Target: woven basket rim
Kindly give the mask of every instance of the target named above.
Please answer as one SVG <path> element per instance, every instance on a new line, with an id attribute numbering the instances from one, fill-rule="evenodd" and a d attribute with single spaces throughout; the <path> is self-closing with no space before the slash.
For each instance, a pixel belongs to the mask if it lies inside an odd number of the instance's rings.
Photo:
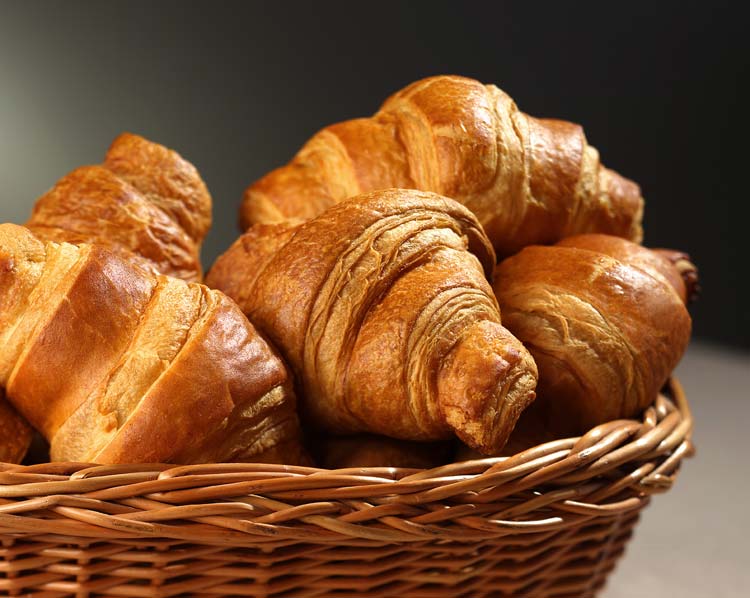
<path id="1" fill-rule="evenodd" d="M 48 463 L 25 466 L 0 464 L 0 535 L 39 533 L 40 528 L 53 537 L 102 538 L 112 539 L 157 538 L 204 543 L 240 545 L 287 542 L 415 542 L 438 538 L 460 541 L 557 530 L 588 519 L 621 517 L 644 507 L 651 495 L 671 488 L 682 460 L 693 453 L 691 438 L 693 419 L 682 387 L 674 378 L 669 384 L 671 399 L 661 393 L 639 420 L 618 420 L 598 426 L 582 436 L 549 442 L 508 457 L 494 457 L 454 463 L 427 470 L 375 467 L 333 470 L 297 466 L 235 463 L 180 466 L 139 464 L 110 466 L 75 463 Z"/>
<path id="2" fill-rule="evenodd" d="M 600 425 L 582 436 L 545 443 L 514 455 L 454 463 L 428 470 L 385 468 L 325 469 L 261 464 L 159 465 L 100 466 L 76 463 L 48 463 L 26 466 L 0 464 L 0 591 L 15 595 L 111 596 L 248 595 L 291 597 L 414 595 L 488 598 L 497 595 L 593 597 L 617 562 L 650 495 L 670 489 L 683 458 L 692 454 L 692 416 L 681 386 L 673 379 L 668 397 L 660 394 L 639 420 L 620 420 Z"/>

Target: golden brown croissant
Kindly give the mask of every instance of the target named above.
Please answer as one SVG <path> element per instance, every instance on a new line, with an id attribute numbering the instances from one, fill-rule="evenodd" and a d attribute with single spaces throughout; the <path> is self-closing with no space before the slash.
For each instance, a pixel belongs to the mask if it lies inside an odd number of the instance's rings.
<path id="1" fill-rule="evenodd" d="M 418 81 L 388 98 L 374 117 L 347 121 L 327 127 L 310 139 L 289 164 L 266 175 L 246 190 L 241 213 L 243 229 L 253 224 L 305 220 L 317 216 L 334 203 L 364 192 L 393 187 L 421 189 L 456 199 L 475 213 L 501 258 L 533 243 L 553 243 L 563 237 L 584 232 L 602 232 L 640 241 L 643 202 L 638 185 L 601 166 L 597 150 L 587 144 L 582 127 L 564 121 L 533 118 L 519 111 L 510 97 L 495 86 L 456 76 L 439 76 Z"/>
<path id="2" fill-rule="evenodd" d="M 125 133 L 114 141 L 101 165 L 80 167 L 65 176 L 49 191 L 38 200 L 27 226 L 39 238 L 45 241 L 97 244 L 116 252 L 152 272 L 165 274 L 191 281 L 200 281 L 202 274 L 199 253 L 201 244 L 211 224 L 211 197 L 196 168 L 173 151 L 138 136 Z"/>
<path id="3" fill-rule="evenodd" d="M 183 463 L 232 460 L 294 461 L 299 455 L 299 429 L 291 383 L 286 367 L 231 300 L 206 286 L 146 272 L 100 246 L 41 243 L 24 227 L 0 224 L 0 383 L 13 405 L 50 441 L 52 459 L 109 463 L 132 462 L 164 462 Z"/>
<path id="4" fill-rule="evenodd" d="M 32 435 L 32 429 L 25 421 L 5 399 L 2 390 L 0 390 L 0 463 L 19 463 L 24 457 L 31 443 Z"/>
<path id="5" fill-rule="evenodd" d="M 522 341 L 532 354 L 539 368 L 538 399 L 522 420 L 537 420 L 533 427 L 551 431 L 556 435 L 577 434 L 605 421 L 635 416 L 652 402 L 683 354 L 689 341 L 691 321 L 684 304 L 687 293 L 683 279 L 673 262 L 660 254 L 620 238 L 593 234 L 570 237 L 551 247 L 533 246 L 502 262 L 496 271 L 494 288 L 502 311 L 504 324 Z"/>
<path id="6" fill-rule="evenodd" d="M 258 327 L 276 344 L 292 366 L 303 389 L 307 411 L 315 422 L 333 433 L 371 432 L 410 440 L 440 440 L 456 434 L 473 447 L 488 452 L 502 447 L 520 412 L 533 400 L 537 369 L 525 348 L 502 326 L 497 305 L 485 275 L 491 275 L 496 255 L 475 216 L 457 202 L 427 192 L 387 190 L 356 197 L 332 207 L 319 217 L 297 227 L 282 225 L 255 226 L 219 259 L 207 277 L 207 283 L 231 296 Z"/>
<path id="7" fill-rule="evenodd" d="M 392 467 L 422 469 L 430 469 L 445 463 L 449 453 L 449 446 L 445 443 L 420 443 L 367 434 L 353 436 L 329 436 L 321 441 L 321 460 L 323 467 L 331 469 L 370 467 Z"/>

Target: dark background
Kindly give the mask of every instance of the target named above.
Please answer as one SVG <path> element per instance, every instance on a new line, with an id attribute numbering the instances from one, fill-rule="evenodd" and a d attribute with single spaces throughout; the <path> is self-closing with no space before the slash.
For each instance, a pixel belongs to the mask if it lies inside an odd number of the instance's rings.
<path id="1" fill-rule="evenodd" d="M 99 162 L 112 139 L 126 129 L 177 149 L 199 168 L 215 199 L 215 224 L 203 254 L 207 265 L 236 237 L 236 213 L 243 188 L 266 172 L 288 160 L 311 134 L 328 123 L 373 113 L 386 96 L 413 80 L 434 74 L 457 73 L 500 85 L 529 114 L 568 119 L 584 125 L 589 141 L 599 149 L 604 163 L 641 184 L 646 200 L 646 243 L 688 250 L 701 268 L 704 292 L 694 311 L 696 336 L 750 348 L 750 319 L 741 299 L 747 291 L 748 199 L 743 185 L 748 177 L 747 137 L 748 35 L 742 15 L 726 3 L 642 2 L 432 2 L 426 3 L 276 2 L 238 3 L 133 2 L 113 3 L 87 2 L 44 3 L 0 1 L 0 220 L 24 221 L 35 198 L 77 165 Z"/>

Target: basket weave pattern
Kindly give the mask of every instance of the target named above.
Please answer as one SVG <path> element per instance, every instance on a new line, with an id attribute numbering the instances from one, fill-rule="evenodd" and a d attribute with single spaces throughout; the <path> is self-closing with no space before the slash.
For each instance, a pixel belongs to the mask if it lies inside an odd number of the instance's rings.
<path id="1" fill-rule="evenodd" d="M 164 598 L 171 596 L 246 596 L 283 598 L 404 596 L 418 598 L 593 597 L 617 562 L 650 495 L 670 489 L 682 459 L 691 454 L 692 417 L 680 386 L 673 381 L 671 399 L 661 395 L 640 421 L 622 420 L 603 424 L 581 437 L 547 443 L 513 456 L 457 463 L 427 471 L 381 468 L 330 470 L 260 464 L 95 466 L 57 462 L 25 467 L 0 464 L 0 595 L 42 598 L 118 596 Z"/>

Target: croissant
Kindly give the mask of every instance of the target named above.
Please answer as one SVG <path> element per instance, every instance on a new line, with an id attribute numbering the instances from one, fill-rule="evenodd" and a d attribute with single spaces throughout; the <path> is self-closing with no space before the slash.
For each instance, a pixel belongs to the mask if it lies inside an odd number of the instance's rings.
<path id="1" fill-rule="evenodd" d="M 201 244 L 211 224 L 211 197 L 197 170 L 175 152 L 138 136 L 126 133 L 116 138 L 101 165 L 79 167 L 67 175 L 37 201 L 27 227 L 40 239 L 46 241 L 95 244 L 108 248 L 151 272 L 169 275 L 191 281 L 198 281 L 203 277 L 199 255 Z"/>
<path id="2" fill-rule="evenodd" d="M 232 460 L 295 461 L 301 452 L 294 395 L 286 366 L 229 298 L 202 285 L 146 272 L 100 246 L 42 243 L 22 226 L 0 224 L 0 383 L 13 405 L 51 444 L 52 459 L 105 463 L 142 462 L 194 463 Z"/>
<path id="3" fill-rule="evenodd" d="M 19 463 L 24 457 L 31 443 L 32 437 L 32 429 L 25 421 L 5 399 L 2 390 L 0 390 L 0 463 Z"/>
<path id="4" fill-rule="evenodd" d="M 315 219 L 301 225 L 256 225 L 219 258 L 207 276 L 206 283 L 227 293 L 280 350 L 294 370 L 304 392 L 303 406 L 313 422 L 330 432 L 341 434 L 369 432 L 410 440 L 441 440 L 456 434 L 478 450 L 493 451 L 501 447 L 522 410 L 533 400 L 537 369 L 525 348 L 502 326 L 497 304 L 485 275 L 491 275 L 496 255 L 475 216 L 460 204 L 429 192 L 386 190 L 356 197 L 334 206 Z"/>
<path id="5" fill-rule="evenodd" d="M 600 232 L 640 241 L 643 202 L 638 185 L 601 166 L 597 150 L 587 144 L 582 127 L 564 121 L 534 118 L 519 111 L 511 98 L 497 87 L 458 76 L 437 76 L 416 82 L 390 97 L 373 117 L 347 121 L 324 128 L 308 141 L 290 163 L 266 175 L 245 191 L 240 219 L 244 229 L 253 224 L 305 220 L 317 216 L 334 203 L 364 192 L 393 187 L 412 188 L 439 193 L 463 203 L 477 216 L 500 257 L 510 255 L 532 243 L 548 244 L 575 233 Z"/>
<path id="6" fill-rule="evenodd" d="M 324 468 L 335 469 L 370 467 L 391 467 L 421 469 L 430 469 L 445 463 L 449 453 L 448 445 L 444 443 L 423 443 L 406 441 L 380 436 L 361 434 L 354 436 L 329 436 L 322 441 L 322 464 Z"/>
<path id="7" fill-rule="evenodd" d="M 200 245 L 211 224 L 211 198 L 196 169 L 173 151 L 138 136 L 125 133 L 114 141 L 102 165 L 78 168 L 66 176 L 38 200 L 27 226 L 41 240 L 76 243 L 94 243 L 108 248 L 148 271 L 173 275 L 188 280 L 201 280 L 202 271 L 199 259 Z M 15 448 L 8 455 L 20 455 L 22 445 L 27 447 L 31 429 L 0 396 L 0 427 L 5 420 L 8 430 L 7 443 Z"/>
<path id="8" fill-rule="evenodd" d="M 529 349 L 539 368 L 538 399 L 523 417 L 524 422 L 533 421 L 532 429 L 549 431 L 553 435 L 578 434 L 606 421 L 635 416 L 652 402 L 683 354 L 689 341 L 691 321 L 685 306 L 690 287 L 684 281 L 695 278 L 695 267 L 679 269 L 664 254 L 612 236 L 590 234 L 567 238 L 552 247 L 532 246 L 505 260 L 496 268 L 494 289 L 503 314 L 503 322 Z"/>

